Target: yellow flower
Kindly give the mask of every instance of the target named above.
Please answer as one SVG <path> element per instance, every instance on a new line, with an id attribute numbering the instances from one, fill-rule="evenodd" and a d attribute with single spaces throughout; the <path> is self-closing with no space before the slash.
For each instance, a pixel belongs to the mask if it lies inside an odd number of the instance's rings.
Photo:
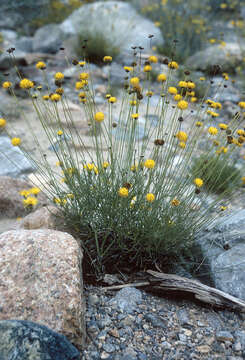
<path id="1" fill-rule="evenodd" d="M 193 103 L 197 101 L 197 97 L 191 97 L 191 102 Z"/>
<path id="2" fill-rule="evenodd" d="M 155 199 L 155 195 L 152 193 L 148 193 L 146 196 L 146 200 L 149 202 L 154 202 Z"/>
<path id="3" fill-rule="evenodd" d="M 146 72 L 150 72 L 152 69 L 151 65 L 145 65 L 143 71 Z"/>
<path id="4" fill-rule="evenodd" d="M 180 101 L 182 99 L 182 95 L 178 94 L 177 93 L 174 97 L 175 102 L 176 101 Z"/>
<path id="5" fill-rule="evenodd" d="M 166 75 L 162 73 L 163 74 L 159 74 L 157 78 L 158 83 L 159 82 L 163 82 L 166 81 L 167 77 Z"/>
<path id="6" fill-rule="evenodd" d="M 220 3 L 220 8 L 222 9 L 226 9 L 227 8 L 227 4 L 226 3 L 222 3 L 221 5 Z"/>
<path id="7" fill-rule="evenodd" d="M 245 108 L 245 101 L 242 101 L 238 103 L 238 106 L 241 108 Z"/>
<path id="8" fill-rule="evenodd" d="M 201 81 L 205 81 L 207 79 L 204 77 L 200 77 L 199 80 Z"/>
<path id="9" fill-rule="evenodd" d="M 138 119 L 139 115 L 138 113 L 135 113 L 130 116 L 134 119 Z"/>
<path id="10" fill-rule="evenodd" d="M 115 103 L 117 100 L 117 98 L 115 97 L 110 97 L 108 101 L 111 103 Z"/>
<path id="11" fill-rule="evenodd" d="M 13 84 L 9 81 L 5 81 L 2 85 L 3 88 L 6 89 L 10 88 L 12 85 Z"/>
<path id="12" fill-rule="evenodd" d="M 125 187 L 123 187 L 119 189 L 118 194 L 120 197 L 128 197 L 128 189 Z"/>
<path id="13" fill-rule="evenodd" d="M 76 82 L 75 86 L 76 90 L 80 90 L 81 89 L 85 86 L 85 82 L 83 81 L 79 81 L 77 82 Z"/>
<path id="14" fill-rule="evenodd" d="M 62 130 L 58 130 L 57 135 L 59 136 L 63 135 L 63 131 Z"/>
<path id="15" fill-rule="evenodd" d="M 45 101 L 49 100 L 50 96 L 49 98 L 49 95 L 43 95 L 42 99 L 43 97 L 43 101 L 44 99 Z"/>
<path id="16" fill-rule="evenodd" d="M 134 196 L 131 201 L 130 204 L 130 208 L 133 208 L 135 204 L 136 200 L 136 196 Z"/>
<path id="17" fill-rule="evenodd" d="M 158 62 L 158 58 L 156 56 L 152 55 L 153 56 L 149 56 L 148 61 L 151 63 L 157 63 Z"/>
<path id="18" fill-rule="evenodd" d="M 62 95 L 64 93 L 64 89 L 60 87 L 61 88 L 56 88 L 55 92 L 60 95 Z"/>
<path id="19" fill-rule="evenodd" d="M 245 176 L 243 177 L 242 178 L 243 186 L 245 183 Z"/>
<path id="20" fill-rule="evenodd" d="M 245 131 L 243 129 L 239 129 L 238 128 L 237 133 L 239 136 L 244 136 L 245 135 Z"/>
<path id="21" fill-rule="evenodd" d="M 179 148 L 180 147 L 184 149 L 186 146 L 185 142 L 180 142 L 179 144 Z"/>
<path id="22" fill-rule="evenodd" d="M 144 163 L 144 166 L 149 169 L 153 169 L 155 166 L 155 161 L 151 159 L 147 159 Z"/>
<path id="23" fill-rule="evenodd" d="M 133 67 L 129 66 L 124 66 L 124 70 L 127 72 L 132 72 L 133 71 Z"/>
<path id="24" fill-rule="evenodd" d="M 75 198 L 74 194 L 70 193 L 67 193 L 66 197 L 67 195 L 67 198 L 74 199 Z"/>
<path id="25" fill-rule="evenodd" d="M 85 66 L 86 62 L 84 61 L 79 61 L 78 64 L 80 64 L 78 65 L 82 67 Z"/>
<path id="26" fill-rule="evenodd" d="M 64 74 L 60 72 L 57 72 L 54 76 L 55 80 L 59 80 L 57 81 L 62 80 L 64 79 Z"/>
<path id="27" fill-rule="evenodd" d="M 212 44 L 216 43 L 216 39 L 212 38 L 208 40 L 210 41 L 209 42 Z"/>
<path id="28" fill-rule="evenodd" d="M 24 206 L 34 206 L 38 203 L 38 199 L 35 197 L 29 196 L 25 199 L 23 199 L 23 202 Z"/>
<path id="29" fill-rule="evenodd" d="M 179 87 L 186 88 L 188 84 L 186 81 L 179 81 L 178 85 Z"/>
<path id="30" fill-rule="evenodd" d="M 134 77 L 130 79 L 130 83 L 134 86 L 138 86 L 139 84 L 139 78 L 138 77 Z"/>
<path id="31" fill-rule="evenodd" d="M 228 127 L 229 126 L 223 123 L 220 123 L 219 126 L 221 130 L 226 130 Z"/>
<path id="32" fill-rule="evenodd" d="M 225 211 L 227 208 L 227 206 L 221 206 L 220 209 L 221 211 Z"/>
<path id="33" fill-rule="evenodd" d="M 179 206 L 180 205 L 180 201 L 179 200 L 175 198 L 175 199 L 172 200 L 171 203 L 172 206 Z"/>
<path id="34" fill-rule="evenodd" d="M 109 162 L 105 161 L 104 161 L 102 166 L 104 166 L 102 167 L 106 169 L 109 165 Z"/>
<path id="35" fill-rule="evenodd" d="M 153 94 L 153 91 L 147 91 L 146 94 L 146 96 L 150 97 L 153 96 L 154 92 Z"/>
<path id="36" fill-rule="evenodd" d="M 168 67 L 172 69 L 178 69 L 178 63 L 174 61 L 172 61 L 168 63 Z"/>
<path id="37" fill-rule="evenodd" d="M 194 183 L 198 188 L 203 186 L 203 180 L 199 178 L 195 178 L 194 181 Z"/>
<path id="38" fill-rule="evenodd" d="M 197 127 L 201 127 L 203 124 L 201 121 L 197 121 L 195 124 Z"/>
<path id="39" fill-rule="evenodd" d="M 136 172 L 138 169 L 138 165 L 132 165 L 130 168 L 130 169 L 132 172 Z"/>
<path id="40" fill-rule="evenodd" d="M 61 97 L 61 95 L 57 94 L 52 94 L 50 97 L 51 101 L 57 102 L 60 101 Z"/>
<path id="41" fill-rule="evenodd" d="M 188 137 L 187 133 L 183 131 L 179 131 L 176 135 L 177 138 L 181 141 L 186 142 Z"/>
<path id="42" fill-rule="evenodd" d="M 37 187 L 34 187 L 29 190 L 31 194 L 36 195 L 39 193 L 40 193 L 41 190 Z"/>
<path id="43" fill-rule="evenodd" d="M 131 100 L 130 103 L 130 105 L 135 106 L 137 103 L 137 101 L 135 100 Z"/>
<path id="44" fill-rule="evenodd" d="M 208 131 L 210 135 L 216 135 L 218 133 L 218 129 L 214 127 L 212 127 L 212 126 L 208 128 Z"/>
<path id="45" fill-rule="evenodd" d="M 19 84 L 20 87 L 24 89 L 29 89 L 34 87 L 34 83 L 28 79 L 25 78 L 21 80 Z"/>
<path id="46" fill-rule="evenodd" d="M 190 81 L 187 82 L 187 87 L 190 89 L 194 89 L 196 86 L 194 82 Z"/>
<path id="47" fill-rule="evenodd" d="M 102 122 L 104 119 L 104 113 L 102 112 L 97 112 L 94 117 L 95 121 L 100 122 Z"/>
<path id="48" fill-rule="evenodd" d="M 36 64 L 36 68 L 42 70 L 46 69 L 46 64 L 44 62 L 40 61 Z"/>
<path id="49" fill-rule="evenodd" d="M 106 62 L 111 62 L 112 61 L 112 57 L 110 56 L 104 56 L 103 61 Z"/>
<path id="50" fill-rule="evenodd" d="M 89 79 L 89 74 L 85 72 L 81 73 L 80 72 L 79 79 L 81 80 L 85 80 Z"/>
<path id="51" fill-rule="evenodd" d="M 17 146 L 20 145 L 21 141 L 21 139 L 16 137 L 15 137 L 11 139 L 11 142 L 13 146 Z"/>
<path id="52" fill-rule="evenodd" d="M 168 90 L 169 93 L 173 95 L 176 95 L 178 91 L 177 90 L 175 87 L 169 87 Z"/>
<path id="53" fill-rule="evenodd" d="M 26 189 L 19 191 L 19 193 L 21 196 L 28 197 L 26 196 L 30 195 L 30 190 L 24 190 Z"/>
<path id="54" fill-rule="evenodd" d="M 177 106 L 179 109 L 184 110 L 188 108 L 188 102 L 184 100 L 182 100 L 178 102 Z"/>
<path id="55" fill-rule="evenodd" d="M 2 118 L 0 118 L 0 128 L 7 126 L 6 125 L 6 120 Z"/>

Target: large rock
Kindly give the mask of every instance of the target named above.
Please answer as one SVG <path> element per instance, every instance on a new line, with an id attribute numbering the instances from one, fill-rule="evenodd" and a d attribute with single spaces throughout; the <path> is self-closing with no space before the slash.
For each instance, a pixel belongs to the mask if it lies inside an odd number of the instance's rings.
<path id="1" fill-rule="evenodd" d="M 49 206 L 40 208 L 24 217 L 21 221 L 18 228 L 30 230 L 33 229 L 59 229 L 60 231 L 62 224 L 62 218 L 60 213 L 58 209 L 51 205 Z"/>
<path id="2" fill-rule="evenodd" d="M 154 45 L 163 45 L 163 38 L 159 29 L 151 21 L 140 16 L 130 4 L 119 1 L 108 1 L 106 2 L 97 2 L 85 5 L 75 11 L 60 25 L 62 30 L 68 39 L 73 37 L 74 39 L 78 41 L 80 37 L 90 39 L 92 40 L 95 36 L 102 36 L 108 44 L 114 48 L 118 49 L 121 57 L 125 56 L 125 54 L 132 53 L 131 46 L 141 46 L 145 48 L 145 50 L 149 49 L 150 42 L 147 35 L 151 34 L 154 35 L 151 44 Z"/>
<path id="3" fill-rule="evenodd" d="M 34 52 L 47 53 L 56 54 L 54 53 L 58 52 L 62 44 L 62 32 L 59 26 L 59 25 L 54 24 L 51 24 L 44 26 L 37 30 L 34 36 L 33 41 L 33 50 Z"/>
<path id="4" fill-rule="evenodd" d="M 0 137 L 0 176 L 6 176 L 17 177 L 21 175 L 33 172 L 35 169 L 31 163 L 24 155 L 20 148 L 12 145 L 9 137 L 4 135 Z"/>
<path id="5" fill-rule="evenodd" d="M 13 218 L 23 216 L 24 212 L 23 202 L 22 204 L 23 197 L 18 193 L 22 190 L 29 190 L 32 186 L 27 181 L 19 179 L 14 179 L 8 176 L 0 176 L 0 217 Z M 48 199 L 43 193 L 39 193 L 38 196 L 39 203 L 38 203 L 37 207 L 42 206 L 48 203 Z"/>
<path id="6" fill-rule="evenodd" d="M 5 50 L 0 56 L 0 70 L 4 71 L 13 68 L 13 61 L 10 57 L 8 53 Z M 25 58 L 26 54 L 24 51 L 17 49 L 16 49 L 14 53 L 15 59 L 15 64 L 17 67 L 26 66 L 27 66 L 27 63 Z"/>
<path id="7" fill-rule="evenodd" d="M 198 52 L 193 55 L 186 60 L 186 65 L 189 69 L 198 70 L 206 72 L 212 72 L 212 67 L 215 65 L 220 65 L 222 72 L 235 72 L 235 67 L 242 63 L 243 55 L 243 48 L 237 43 L 228 43 L 223 47 L 219 45 L 213 45 L 209 47 L 204 50 Z"/>
<path id="8" fill-rule="evenodd" d="M 82 258 L 82 252 L 76 240 L 69 234 L 57 231 L 56 230 L 27 230 L 9 231 L 0 235 L 0 290 L 1 294 L 0 303 L 0 320 L 14 319 L 19 320 L 28 320 L 42 324 L 47 326 L 53 330 L 66 336 L 70 341 L 78 346 L 82 347 L 85 342 L 85 324 L 84 320 L 85 306 L 83 295 L 82 270 L 81 266 Z"/>
<path id="9" fill-rule="evenodd" d="M 30 24 L 32 22 L 36 19 L 39 19 L 41 16 L 44 17 L 48 15 L 48 11 L 50 0 L 10 0 L 6 1 L 0 1 L 0 28 L 11 29 L 15 30 L 20 28 L 23 32 L 28 33 L 31 27 Z"/>
<path id="10" fill-rule="evenodd" d="M 40 360 L 79 360 L 80 358 L 79 351 L 68 341 L 64 335 L 55 332 L 45 326 L 30 321 L 20 320 L 6 320 L 4 321 L 0 321 L 0 358 L 3 360 L 7 359 Z"/>
<path id="11" fill-rule="evenodd" d="M 245 231 L 245 209 L 243 209 L 232 213 L 219 219 L 212 227 L 203 232 L 196 242 L 201 246 L 204 257 L 209 262 L 210 268 L 210 274 L 214 282 L 216 288 L 228 293 L 241 299 L 245 300 Z"/>

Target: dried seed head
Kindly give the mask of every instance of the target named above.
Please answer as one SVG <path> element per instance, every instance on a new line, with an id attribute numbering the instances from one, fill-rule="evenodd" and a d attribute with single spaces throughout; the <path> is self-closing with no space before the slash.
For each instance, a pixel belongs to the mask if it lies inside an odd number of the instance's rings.
<path id="1" fill-rule="evenodd" d="M 117 127 L 117 123 L 113 122 L 112 125 L 113 128 L 116 128 Z"/>
<path id="2" fill-rule="evenodd" d="M 160 146 L 164 145 L 164 140 L 162 139 L 156 139 L 154 142 L 154 144 Z"/>
<path id="3" fill-rule="evenodd" d="M 195 194 L 200 194 L 201 190 L 197 188 L 195 190 Z"/>
<path id="4" fill-rule="evenodd" d="M 163 64 L 168 65 L 169 61 L 166 57 L 162 62 Z"/>
<path id="5" fill-rule="evenodd" d="M 190 76 L 190 71 L 187 70 L 183 73 L 188 76 L 189 74 Z"/>
<path id="6" fill-rule="evenodd" d="M 78 62 L 75 58 L 73 61 L 72 59 L 72 64 L 76 66 L 78 63 Z"/>
<path id="7" fill-rule="evenodd" d="M 179 122 L 183 122 L 184 120 L 182 116 L 181 115 L 178 119 Z"/>

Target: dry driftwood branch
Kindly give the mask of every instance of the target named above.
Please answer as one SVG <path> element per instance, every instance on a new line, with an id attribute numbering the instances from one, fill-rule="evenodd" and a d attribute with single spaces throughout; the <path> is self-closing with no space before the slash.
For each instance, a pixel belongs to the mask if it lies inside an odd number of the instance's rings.
<path id="1" fill-rule="evenodd" d="M 194 294 L 195 298 L 206 303 L 211 304 L 218 307 L 228 307 L 234 310 L 238 310 L 245 313 L 245 301 L 239 299 L 222 291 L 216 289 L 203 284 L 201 282 L 176 275 L 157 272 L 150 270 L 146 272 L 154 277 L 146 281 L 138 282 L 112 286 L 102 288 L 102 290 L 114 290 L 123 288 L 129 286 L 139 287 L 144 286 L 151 289 L 160 290 L 180 291 Z"/>

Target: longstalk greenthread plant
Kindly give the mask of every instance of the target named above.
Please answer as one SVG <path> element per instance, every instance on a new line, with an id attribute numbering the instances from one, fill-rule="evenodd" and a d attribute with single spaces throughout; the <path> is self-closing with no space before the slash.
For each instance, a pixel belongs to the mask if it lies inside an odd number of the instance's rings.
<path id="1" fill-rule="evenodd" d="M 240 150 L 245 138 L 245 132 L 243 128 L 245 102 L 241 101 L 239 105 L 241 110 L 229 123 L 217 125 L 218 111 L 223 105 L 215 100 L 201 99 L 197 102 L 192 101 L 196 84 L 191 81 L 189 71 L 176 87 L 171 85 L 171 76 L 178 67 L 177 61 L 168 61 L 168 72 L 158 74 L 158 102 L 152 105 L 153 90 L 147 87 L 153 85 L 149 81 L 152 69 L 159 58 L 153 55 L 143 64 L 136 59 L 130 66 L 125 66 L 125 82 L 122 96 L 120 101 L 110 93 L 110 82 L 103 109 L 96 105 L 92 78 L 86 58 L 72 63 L 77 67 L 77 80 L 74 85 L 77 90 L 82 112 L 86 119 L 88 128 L 92 128 L 91 140 L 93 151 L 85 142 L 85 138 L 77 128 L 69 108 L 65 90 L 63 86 L 64 74 L 58 71 L 54 77 L 55 91 L 50 92 L 51 84 L 47 80 L 45 62 L 39 62 L 35 65 L 43 74 L 43 84 L 34 84 L 31 80 L 20 78 L 20 87 L 29 93 L 38 118 L 52 146 L 58 161 L 59 168 L 55 169 L 51 167 L 45 155 L 38 159 L 32 159 L 36 166 L 39 179 L 43 179 L 43 189 L 54 204 L 59 207 L 66 225 L 78 238 L 86 255 L 85 259 L 97 276 L 106 271 L 114 270 L 122 264 L 134 265 L 142 269 L 157 261 L 159 265 L 168 262 L 176 262 L 191 250 L 195 236 L 225 210 L 228 198 L 233 192 L 233 188 L 222 186 L 218 178 L 227 165 L 230 154 Z M 218 186 L 218 195 L 204 206 L 207 195 L 205 189 L 210 182 L 213 187 Z M 25 149 L 25 143 L 18 137 L 13 137 L 12 142 L 13 146 L 19 146 L 26 156 L 31 157 Z M 193 160 L 198 156 L 205 156 L 206 174 L 205 167 L 193 166 Z M 34 130 L 36 124 L 30 124 L 30 132 L 42 152 L 42 147 Z M 1 85 L 15 97 L 14 88 L 9 80 Z M 215 172 L 217 156 L 222 164 L 219 172 Z M 0 119 L 0 129 L 6 128 L 6 119 Z M 205 150 L 199 148 L 199 144 L 204 138 L 206 142 Z M 103 58 L 109 65 L 113 59 L 108 55 Z M 58 148 L 54 143 L 54 136 L 60 140 Z M 143 123 L 143 139 L 139 131 Z M 245 178 L 239 178 L 241 186 L 244 182 Z M 227 174 L 226 183 L 233 174 Z M 10 55 L 14 62 L 14 56 L 11 51 Z M 82 151 L 78 151 L 78 145 Z"/>

